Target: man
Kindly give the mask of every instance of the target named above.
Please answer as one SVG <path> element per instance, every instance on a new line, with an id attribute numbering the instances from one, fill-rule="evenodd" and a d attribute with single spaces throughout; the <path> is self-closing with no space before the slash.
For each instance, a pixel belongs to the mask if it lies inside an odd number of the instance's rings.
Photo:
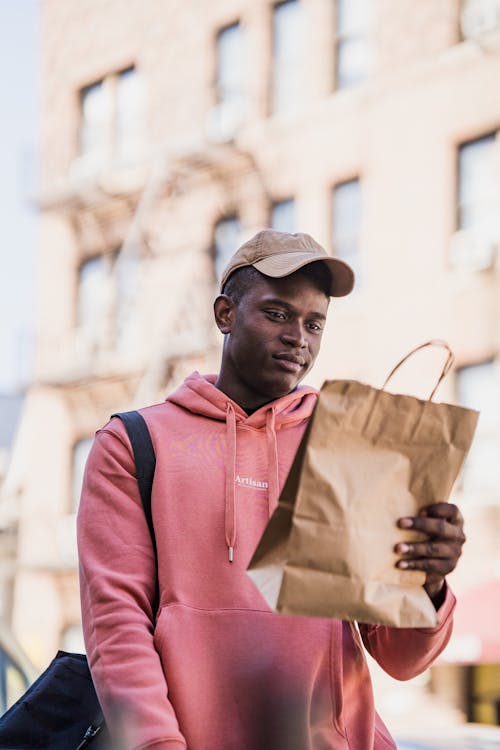
<path id="1" fill-rule="evenodd" d="M 154 557 L 138 491 L 130 446 L 122 422 L 114 418 L 98 433 L 87 464 L 79 516 L 79 537 L 83 624 L 89 659 L 98 694 L 112 730 L 116 707 L 127 722 L 128 747 L 138 750 L 348 750 L 379 750 L 396 747 L 376 712 L 362 643 L 387 672 L 400 679 L 408 679 L 428 667 L 449 639 L 454 598 L 443 579 L 456 565 L 464 539 L 460 511 L 451 504 L 430 505 L 420 517 L 399 520 L 400 527 L 422 530 L 429 541 L 399 545 L 397 527 L 393 536 L 400 566 L 426 571 L 425 587 L 438 612 L 439 624 L 435 629 L 401 629 L 348 623 L 335 620 L 285 616 L 272 613 L 244 571 L 274 508 L 316 400 L 316 391 L 299 385 L 318 355 L 330 299 L 351 292 L 354 274 L 346 264 L 330 257 L 310 236 L 263 230 L 236 252 L 226 269 L 214 307 L 216 324 L 225 338 L 218 376 L 191 375 L 165 403 L 143 409 L 157 455 L 152 506 L 158 549 L 159 611 L 152 612 L 156 575 Z"/>

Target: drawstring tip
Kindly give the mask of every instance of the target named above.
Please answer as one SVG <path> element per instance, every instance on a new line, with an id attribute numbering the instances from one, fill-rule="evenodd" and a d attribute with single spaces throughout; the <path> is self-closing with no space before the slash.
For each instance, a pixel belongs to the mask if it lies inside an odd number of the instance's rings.
<path id="1" fill-rule="evenodd" d="M 229 562 L 232 563 L 233 561 L 233 547 L 229 545 L 228 550 Z"/>

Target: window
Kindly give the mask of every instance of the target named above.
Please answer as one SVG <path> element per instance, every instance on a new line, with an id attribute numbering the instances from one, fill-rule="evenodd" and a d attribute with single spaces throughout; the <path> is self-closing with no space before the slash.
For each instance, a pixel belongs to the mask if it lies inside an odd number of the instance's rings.
<path id="1" fill-rule="evenodd" d="M 232 216 L 220 220 L 216 225 L 214 231 L 214 260 L 216 277 L 220 278 L 229 260 L 240 244 L 241 226 L 237 216 Z"/>
<path id="2" fill-rule="evenodd" d="M 111 283 L 111 277 L 113 260 L 110 255 L 100 255 L 83 262 L 79 269 L 77 315 L 77 323 L 80 328 L 86 328 L 91 334 L 102 326 L 110 307 L 110 297 L 112 292 Z"/>
<path id="3" fill-rule="evenodd" d="M 129 253 L 124 255 L 117 251 L 85 260 L 80 267 L 78 277 L 77 326 L 82 331 L 87 343 L 97 348 L 109 346 L 113 344 L 125 348 L 133 343 L 133 336 L 137 335 L 136 326 L 137 322 L 131 314 L 133 304 L 137 295 L 140 265 L 140 258 Z"/>
<path id="4" fill-rule="evenodd" d="M 138 73 L 135 68 L 129 68 L 116 76 L 116 107 L 115 130 L 115 159 L 121 163 L 129 163 L 137 160 L 142 156 L 145 139 L 145 95 L 143 78 Z"/>
<path id="5" fill-rule="evenodd" d="M 301 82 L 302 67 L 304 63 L 302 51 L 304 35 L 301 3 L 297 0 L 289 0 L 275 5 L 273 19 L 273 71 L 272 94 L 272 110 L 276 113 L 290 113 L 298 111 L 301 106 Z"/>
<path id="6" fill-rule="evenodd" d="M 498 0 L 462 0 L 457 5 L 457 11 L 460 10 L 460 29 L 462 33 L 461 40 L 470 40 L 476 44 L 482 45 L 482 38 L 500 30 L 500 6 Z"/>
<path id="7" fill-rule="evenodd" d="M 288 199 L 274 203 L 271 210 L 271 227 L 276 230 L 285 232 L 294 233 L 296 232 L 296 214 L 295 199 Z"/>
<path id="8" fill-rule="evenodd" d="M 141 258 L 135 253 L 128 252 L 126 253 L 117 253 L 113 267 L 114 301 L 114 319 L 116 343 L 119 348 L 124 351 L 129 350 L 135 346 L 140 335 L 138 315 L 134 315 L 134 305 L 139 289 L 139 283 L 141 264 Z"/>
<path id="9" fill-rule="evenodd" d="M 244 37 L 241 26 L 238 22 L 218 32 L 217 41 L 217 59 L 216 82 L 218 127 L 229 135 L 234 132 L 242 120 L 244 113 Z"/>
<path id="10" fill-rule="evenodd" d="M 71 512 L 76 514 L 79 504 L 85 466 L 93 441 L 93 437 L 87 437 L 75 443 L 72 456 L 72 482 L 71 505 Z"/>
<path id="11" fill-rule="evenodd" d="M 459 402 L 466 407 L 479 410 L 480 414 L 475 436 L 463 470 L 462 485 L 464 494 L 474 502 L 481 503 L 500 502 L 500 463 L 498 459 L 500 443 L 500 385 L 494 361 L 488 361 L 476 365 L 464 367 L 457 371 L 457 394 Z"/>
<path id="12" fill-rule="evenodd" d="M 494 259 L 495 245 L 498 238 L 497 189 L 495 158 L 496 139 L 494 134 L 460 145 L 458 152 L 458 184 L 457 227 L 459 231 L 455 236 L 451 250 L 451 262 L 453 267 L 474 270 L 491 267 Z"/>
<path id="13" fill-rule="evenodd" d="M 366 80 L 372 67 L 373 45 L 371 36 L 373 21 L 373 0 L 336 0 L 336 89 L 343 89 L 358 86 Z"/>
<path id="14" fill-rule="evenodd" d="M 114 75 L 110 75 L 105 78 L 82 89 L 80 93 L 81 120 L 80 125 L 79 142 L 81 159 L 89 171 L 96 170 L 111 160 L 122 164 L 132 162 L 140 158 L 144 146 L 145 132 L 145 106 L 144 83 L 141 75 L 132 67 Z"/>
<path id="15" fill-rule="evenodd" d="M 333 188 L 332 222 L 333 226 L 333 245 L 334 255 L 347 262 L 355 272 L 358 286 L 361 275 L 360 241 L 361 219 L 361 183 L 359 179 L 355 179 L 338 184 Z"/>
<path id="16" fill-rule="evenodd" d="M 112 115 L 112 99 L 103 80 L 83 89 L 81 95 L 80 154 L 85 156 L 88 162 L 92 162 L 98 165 L 103 163 L 110 148 L 109 137 L 109 125 Z"/>

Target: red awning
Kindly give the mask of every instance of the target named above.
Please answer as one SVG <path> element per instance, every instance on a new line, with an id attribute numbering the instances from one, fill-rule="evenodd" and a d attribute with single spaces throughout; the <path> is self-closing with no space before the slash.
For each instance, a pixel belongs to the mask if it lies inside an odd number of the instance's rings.
<path id="1" fill-rule="evenodd" d="M 447 647 L 440 657 L 439 663 L 469 664 L 480 663 L 500 663 L 500 579 L 491 580 L 457 596 L 457 603 L 454 615 L 454 623 L 453 634 Z"/>

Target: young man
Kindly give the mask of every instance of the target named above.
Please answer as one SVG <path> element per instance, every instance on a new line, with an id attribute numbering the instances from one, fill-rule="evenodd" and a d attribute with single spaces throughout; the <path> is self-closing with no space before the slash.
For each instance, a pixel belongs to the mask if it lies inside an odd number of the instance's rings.
<path id="1" fill-rule="evenodd" d="M 331 295 L 343 296 L 353 289 L 353 273 L 347 265 L 330 257 L 310 236 L 264 230 L 239 249 L 226 268 L 214 307 L 216 323 L 225 338 L 218 376 L 191 375 L 165 402 L 142 410 L 158 456 L 151 502 L 158 548 L 159 610 L 152 612 L 156 575 L 154 557 L 138 491 L 130 445 L 121 421 L 114 418 L 98 433 L 87 464 L 79 516 L 79 536 L 83 624 L 89 660 L 100 701 L 112 730 L 117 710 L 127 725 L 128 748 L 138 750 L 380 750 L 396 747 L 375 711 L 371 686 L 361 641 L 384 669 L 398 679 L 407 679 L 426 669 L 445 646 L 450 634 L 454 599 L 443 579 L 456 565 L 464 539 L 460 511 L 452 504 L 434 504 L 420 518 L 400 519 L 399 526 L 424 531 L 430 541 L 406 545 L 398 544 L 398 528 L 393 531 L 399 566 L 426 571 L 426 588 L 438 611 L 439 625 L 434 629 L 404 629 L 352 624 L 335 620 L 285 616 L 272 613 L 244 571 L 274 508 L 316 400 L 316 391 L 298 385 L 317 358 Z"/>

